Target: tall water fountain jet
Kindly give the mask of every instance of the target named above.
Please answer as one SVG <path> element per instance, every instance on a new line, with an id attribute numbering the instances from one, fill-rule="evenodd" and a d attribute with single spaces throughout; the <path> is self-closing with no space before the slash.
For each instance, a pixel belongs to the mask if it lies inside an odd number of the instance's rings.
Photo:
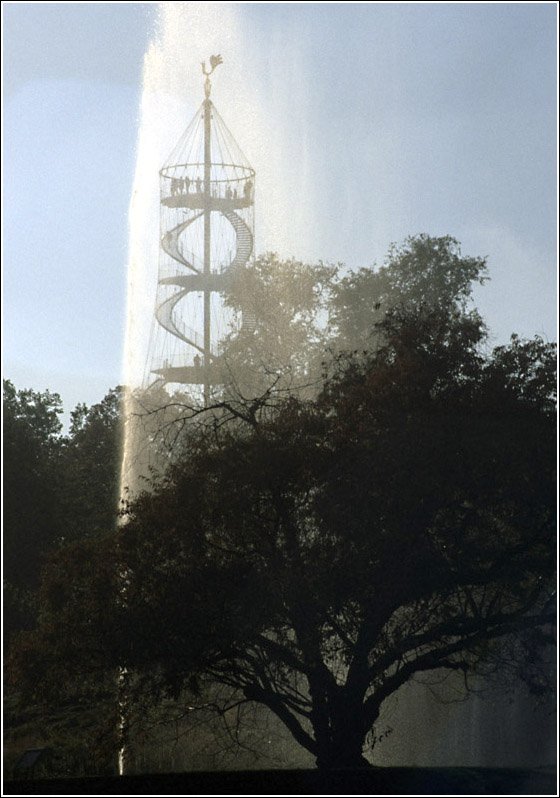
<path id="1" fill-rule="evenodd" d="M 163 3 L 160 7 L 157 29 L 145 57 L 137 150 L 137 160 L 129 216 L 128 300 L 124 350 L 124 384 L 133 389 L 153 383 L 158 376 L 151 369 L 177 364 L 194 366 L 196 356 L 204 357 L 204 346 L 178 329 L 175 322 L 193 329 L 204 337 L 204 325 L 213 314 L 210 349 L 235 320 L 222 309 L 217 293 L 207 292 L 205 301 L 211 305 L 206 318 L 192 291 L 187 291 L 175 308 L 176 286 L 161 281 L 173 277 L 174 266 L 197 275 L 170 255 L 158 275 L 158 263 L 162 257 L 160 238 L 178 226 L 182 211 L 194 214 L 196 210 L 159 202 L 161 190 L 170 194 L 173 177 L 178 180 L 180 159 L 168 155 L 187 156 L 184 147 L 192 142 L 188 136 L 177 145 L 177 139 L 195 113 L 201 97 L 200 63 L 212 52 L 221 52 L 227 65 L 213 89 L 218 101 L 225 96 L 224 110 L 229 127 L 236 132 L 259 177 L 259 202 L 254 220 L 252 202 L 243 210 L 232 208 L 250 234 L 235 229 L 236 220 L 224 222 L 216 231 L 211 257 L 217 269 L 236 259 L 235 267 L 247 253 L 238 252 L 237 243 L 257 231 L 260 251 L 276 251 L 287 257 L 305 254 L 305 243 L 314 227 L 312 189 L 307 170 L 307 143 L 305 133 L 306 88 L 299 77 L 301 54 L 284 49 L 283 57 L 274 60 L 263 76 L 262 61 L 248 32 L 243 28 L 243 14 L 235 4 L 187 3 Z M 145 448 L 138 439 L 137 409 L 129 391 L 125 404 L 126 424 L 121 485 L 127 495 L 143 486 L 147 463 L 140 457 Z M 217 120 L 213 144 L 237 151 L 224 162 L 239 162 L 221 171 L 214 165 L 210 188 L 243 192 L 252 172 L 248 162 Z M 186 248 L 192 250 L 202 243 L 204 216 L 179 234 Z M 294 98 L 299 109 L 296 115 L 298 138 L 286 147 L 294 128 L 278 126 L 278 119 L 293 119 Z M 196 194 L 196 168 L 188 172 L 190 194 Z M 250 323 L 251 309 L 246 307 L 244 324 Z M 159 177 L 163 164 L 174 168 Z M 293 214 L 296 185 L 298 213 Z M 162 324 L 154 316 L 156 303 Z M 173 383 L 160 373 L 161 383 Z M 188 349 L 185 337 L 196 345 Z M 202 135 L 194 146 L 203 146 Z M 166 323 L 176 329 L 164 331 Z M 194 267 L 204 270 L 203 262 Z"/>
<path id="2" fill-rule="evenodd" d="M 225 311 L 219 294 L 248 262 L 254 251 L 254 206 L 255 172 L 233 139 L 212 102 L 210 76 L 222 60 L 218 55 L 203 64 L 205 99 L 178 143 L 174 141 L 183 129 L 202 88 L 196 58 L 218 48 L 234 55 L 245 51 L 234 11 L 205 4 L 163 4 L 158 31 L 146 55 L 136 170 L 129 216 L 130 239 L 127 323 L 125 339 L 125 430 L 121 477 L 121 500 L 134 497 L 158 467 L 153 442 L 171 392 L 180 388 L 188 392 L 189 401 L 209 405 L 214 388 L 232 379 L 225 359 L 219 355 L 220 339 L 233 324 L 246 329 L 251 326 L 252 311 L 248 301 L 237 319 Z M 263 158 L 263 143 L 271 140 L 254 101 L 251 110 L 242 74 L 252 72 L 247 66 L 243 69 L 237 56 L 232 58 L 236 101 L 228 103 L 228 114 L 254 143 Z M 277 231 L 291 228 L 278 223 L 283 211 L 269 214 L 277 224 L 263 223 L 263 239 L 273 248 L 283 247 Z M 269 154 L 263 176 L 273 203 L 279 189 L 274 155 Z M 121 732 L 125 731 L 132 708 L 127 700 L 124 672 L 121 676 Z M 129 744 L 119 752 L 119 772 L 129 771 L 132 754 Z M 228 32 L 213 46 L 214 32 L 219 26 Z"/>

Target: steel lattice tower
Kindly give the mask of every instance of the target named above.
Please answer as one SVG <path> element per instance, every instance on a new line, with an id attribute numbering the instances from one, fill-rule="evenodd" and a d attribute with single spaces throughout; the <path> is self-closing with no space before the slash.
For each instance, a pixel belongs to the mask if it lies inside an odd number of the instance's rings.
<path id="1" fill-rule="evenodd" d="M 184 134 L 160 171 L 160 210 L 161 250 L 155 318 L 173 343 L 153 358 L 150 371 L 157 376 L 157 382 L 199 385 L 203 388 L 204 403 L 208 404 L 212 386 L 225 383 L 224 363 L 220 354 L 216 314 L 211 307 L 235 276 L 236 271 L 244 267 L 252 256 L 254 244 L 254 225 L 253 221 L 255 173 L 222 120 L 210 98 L 211 88 L 210 75 L 222 61 L 221 56 L 211 56 L 209 71 L 203 62 L 205 98 Z M 244 313 L 243 325 L 251 325 L 250 313 Z"/>

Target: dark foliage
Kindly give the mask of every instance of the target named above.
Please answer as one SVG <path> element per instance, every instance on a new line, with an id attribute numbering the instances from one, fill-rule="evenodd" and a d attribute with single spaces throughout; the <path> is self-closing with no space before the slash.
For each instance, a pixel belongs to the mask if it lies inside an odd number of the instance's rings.
<path id="1" fill-rule="evenodd" d="M 364 345 L 341 351 L 328 366 L 321 391 L 314 395 L 264 392 L 258 399 L 224 396 L 211 408 L 183 407 L 182 445 L 189 455 L 178 459 L 157 484 L 130 504 L 121 534 L 75 546 L 52 558 L 41 588 L 42 614 L 37 630 L 22 636 L 12 658 L 12 670 L 31 692 L 60 689 L 81 679 L 126 668 L 128 696 L 176 697 L 187 690 L 192 704 L 222 713 L 253 703 L 267 706 L 323 768 L 360 766 L 366 742 L 385 699 L 420 671 L 458 671 L 468 678 L 503 665 L 524 678 L 536 692 L 546 687 L 537 656 L 549 643 L 554 613 L 555 517 L 555 347 L 538 339 L 524 342 L 514 336 L 509 344 L 485 354 L 485 330 L 479 316 L 466 307 L 472 281 L 483 277 L 484 261 L 461 258 L 454 240 L 419 237 L 395 252 L 379 278 L 387 284 L 381 316 L 374 302 L 371 325 L 356 324 Z M 341 284 L 335 320 L 340 336 L 351 304 L 348 297 L 365 274 Z"/>

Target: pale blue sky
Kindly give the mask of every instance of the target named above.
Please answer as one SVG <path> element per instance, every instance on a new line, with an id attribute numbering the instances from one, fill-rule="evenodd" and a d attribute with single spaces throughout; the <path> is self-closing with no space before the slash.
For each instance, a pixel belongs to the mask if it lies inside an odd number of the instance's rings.
<path id="1" fill-rule="evenodd" d="M 353 267 L 381 262 L 390 242 L 421 232 L 455 235 L 468 255 L 488 255 L 492 283 L 478 294 L 479 305 L 492 326 L 496 342 L 505 340 L 511 331 L 556 338 L 556 4 L 328 4 L 238 3 L 234 12 L 254 76 L 255 94 L 283 145 L 274 154 L 276 163 L 300 161 L 313 231 L 288 237 L 290 250 L 281 255 L 342 261 Z M 60 391 L 68 410 L 79 401 L 95 402 L 121 380 L 127 257 L 127 215 L 134 172 L 143 56 L 153 32 L 158 9 L 154 3 L 8 3 L 3 3 L 4 71 L 4 374 L 19 386 Z M 214 52 L 227 52 L 227 31 L 216 30 Z M 257 215 L 257 246 L 275 247 L 275 238 L 260 234 Z M 226 122 L 231 96 L 215 99 Z M 257 196 L 261 216 L 267 212 L 266 198 Z M 244 131 L 231 127 L 244 150 Z"/>

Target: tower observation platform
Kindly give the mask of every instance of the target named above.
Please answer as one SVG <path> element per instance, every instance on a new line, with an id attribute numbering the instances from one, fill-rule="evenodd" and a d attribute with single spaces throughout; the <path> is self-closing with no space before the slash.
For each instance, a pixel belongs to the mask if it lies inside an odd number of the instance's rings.
<path id="1" fill-rule="evenodd" d="M 211 89 L 210 76 L 222 61 L 220 56 L 211 56 L 209 70 L 203 62 L 205 98 L 190 124 L 160 171 L 160 258 L 155 316 L 163 342 L 154 353 L 150 368 L 156 382 L 202 386 L 204 403 L 208 404 L 212 387 L 227 382 L 225 362 L 220 351 L 220 342 L 225 332 L 223 295 L 238 271 L 250 261 L 254 247 L 254 201 L 255 173 L 227 128 L 210 98 Z M 250 327 L 252 314 L 248 311 L 243 313 L 242 325 Z"/>

